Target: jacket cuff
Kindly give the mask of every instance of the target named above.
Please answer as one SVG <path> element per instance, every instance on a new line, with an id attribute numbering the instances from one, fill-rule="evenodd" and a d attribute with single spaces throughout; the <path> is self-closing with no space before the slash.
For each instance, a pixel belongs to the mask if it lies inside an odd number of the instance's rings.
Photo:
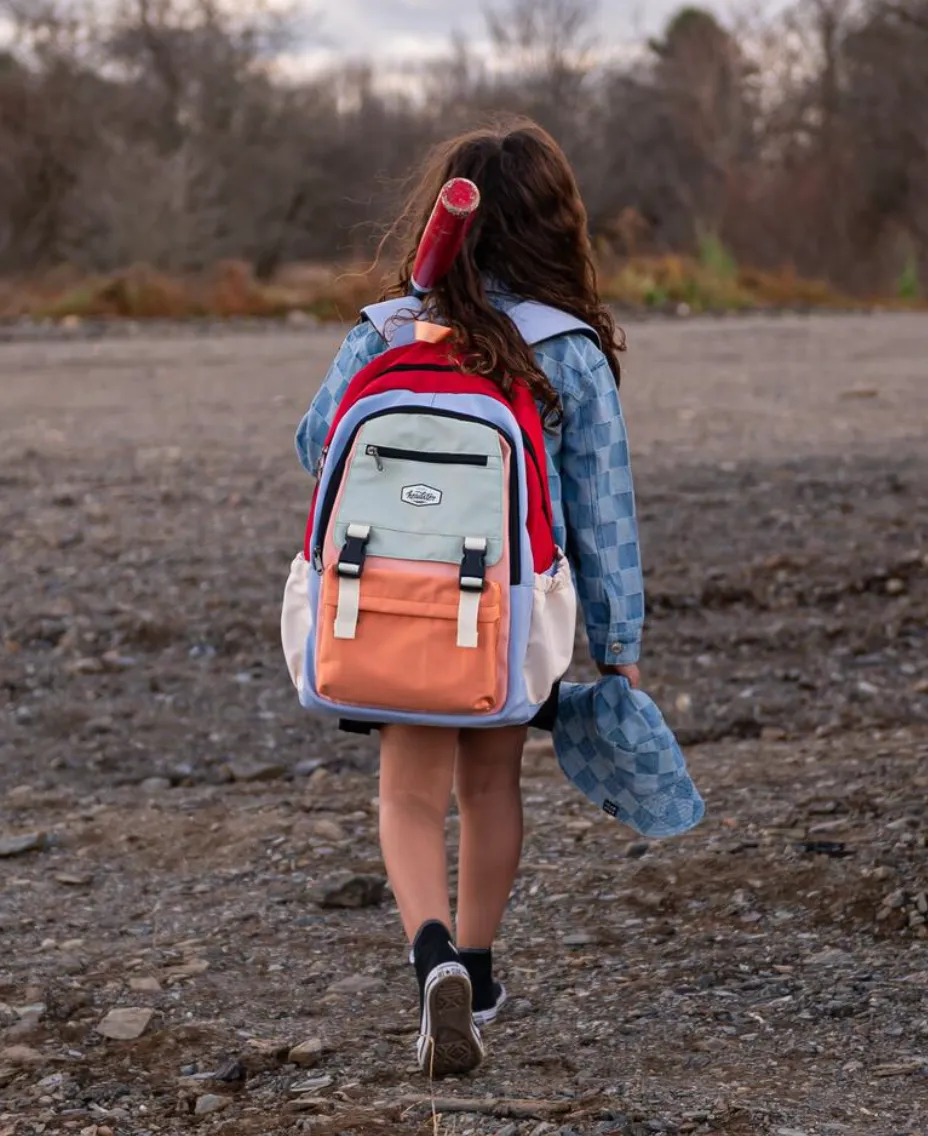
<path id="1" fill-rule="evenodd" d="M 594 652 L 594 661 L 609 666 L 618 666 L 635 664 L 639 661 L 641 644 L 640 639 L 629 642 L 623 642 L 613 637 L 606 641 L 605 648 L 601 647 Z"/>

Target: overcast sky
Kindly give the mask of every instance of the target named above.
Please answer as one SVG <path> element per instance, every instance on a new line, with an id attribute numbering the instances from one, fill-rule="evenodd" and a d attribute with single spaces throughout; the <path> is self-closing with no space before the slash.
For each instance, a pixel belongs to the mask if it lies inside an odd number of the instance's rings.
<path id="1" fill-rule="evenodd" d="M 389 65 L 391 60 L 421 58 L 440 54 L 446 50 L 452 33 L 459 30 L 477 44 L 485 35 L 484 4 L 477 0 L 322 0 L 315 7 L 322 21 L 312 20 L 310 38 L 318 49 L 322 39 L 326 50 L 312 52 L 314 56 L 346 54 L 380 57 Z M 600 0 L 600 23 L 603 35 L 602 41 L 607 51 L 619 49 L 662 27 L 670 14 L 683 6 L 683 0 Z M 722 1 L 705 4 L 724 18 L 738 4 Z M 784 6 L 785 0 L 766 0 L 756 6 L 771 11 Z"/>

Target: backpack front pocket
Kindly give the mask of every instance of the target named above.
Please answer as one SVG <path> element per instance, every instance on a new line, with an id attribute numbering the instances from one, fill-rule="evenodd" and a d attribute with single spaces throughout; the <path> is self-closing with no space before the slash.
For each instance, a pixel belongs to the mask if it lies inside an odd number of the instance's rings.
<path id="1" fill-rule="evenodd" d="M 316 684 L 319 696 L 336 703 L 405 712 L 442 714 L 491 713 L 498 708 L 499 648 L 503 596 L 500 584 L 486 579 L 482 593 L 462 592 L 457 573 L 442 575 L 367 565 L 358 579 L 341 578 L 334 564 L 323 575 L 317 637 Z M 462 632 L 463 623 L 476 617 L 476 646 L 470 634 Z"/>

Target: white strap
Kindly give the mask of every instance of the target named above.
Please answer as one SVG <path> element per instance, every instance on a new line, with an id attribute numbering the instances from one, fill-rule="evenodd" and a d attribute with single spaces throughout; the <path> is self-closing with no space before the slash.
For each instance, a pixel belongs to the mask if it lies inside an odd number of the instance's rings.
<path id="1" fill-rule="evenodd" d="M 475 649 L 478 645 L 478 620 L 480 600 L 482 593 L 475 590 L 462 590 L 460 593 L 457 630 L 457 647 Z"/>
<path id="2" fill-rule="evenodd" d="M 369 539 L 371 534 L 371 525 L 356 523 L 351 523 L 347 526 L 346 533 L 346 539 L 351 538 L 359 539 L 365 541 Z"/>
<path id="3" fill-rule="evenodd" d="M 481 577 L 462 576 L 458 615 L 457 647 L 475 649 L 478 645 L 478 625 L 479 605 L 485 580 Z M 488 546 L 488 539 L 478 537 L 465 537 L 464 542 L 464 552 L 476 552 L 486 554 Z"/>
<path id="4" fill-rule="evenodd" d="M 338 639 L 354 639 L 356 635 L 360 606 L 360 581 L 362 564 L 343 563 L 340 558 L 337 570 L 338 596 L 334 629 L 334 636 Z M 347 526 L 346 540 L 360 540 L 364 546 L 370 538 L 371 525 L 352 523 Z M 364 550 L 362 546 L 362 563 Z"/>
<path id="5" fill-rule="evenodd" d="M 334 638 L 353 640 L 356 636 L 360 605 L 360 577 L 338 577 L 338 597 L 334 630 Z"/>

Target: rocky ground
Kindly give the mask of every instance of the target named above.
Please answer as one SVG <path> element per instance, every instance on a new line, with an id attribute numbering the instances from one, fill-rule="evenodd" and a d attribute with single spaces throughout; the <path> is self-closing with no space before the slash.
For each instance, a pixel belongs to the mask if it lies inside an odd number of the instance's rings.
<path id="1" fill-rule="evenodd" d="M 72 1132 L 84 1136 L 428 1133 L 520 1136 L 673 1133 L 868 1136 L 928 1133 L 928 382 L 928 320 L 886 316 L 685 321 L 632 326 L 623 397 L 632 433 L 649 595 L 644 682 L 678 731 L 710 809 L 705 823 L 682 840 L 650 845 L 596 812 L 561 778 L 543 736 L 532 740 L 526 758 L 527 849 L 497 957 L 513 999 L 488 1033 L 488 1061 L 473 1077 L 430 1085 L 414 1066 L 415 988 L 376 846 L 376 770 L 370 743 L 322 728 L 300 713 L 276 638 L 280 592 L 301 533 L 310 485 L 293 458 L 292 432 L 337 342 L 338 332 L 296 327 L 278 330 L 10 336 L 0 361 L 0 1136 Z"/>

